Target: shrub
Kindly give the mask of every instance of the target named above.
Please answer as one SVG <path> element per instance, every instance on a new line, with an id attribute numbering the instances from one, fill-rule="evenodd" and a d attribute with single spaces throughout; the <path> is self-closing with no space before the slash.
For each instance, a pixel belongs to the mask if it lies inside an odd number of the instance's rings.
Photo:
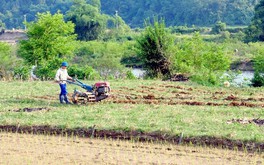
<path id="1" fill-rule="evenodd" d="M 59 68 L 63 60 L 64 59 L 59 58 L 55 58 L 55 59 L 49 61 L 45 61 L 44 63 L 44 61 L 39 65 L 38 65 L 36 69 L 36 73 L 37 77 L 38 77 L 42 80 L 49 80 L 54 79 L 54 78 L 56 74 L 57 69 Z"/>
<path id="2" fill-rule="evenodd" d="M 78 66 L 77 64 L 73 64 L 75 65 L 70 66 L 68 70 L 68 74 L 75 77 L 79 79 L 88 79 L 93 80 L 99 78 L 99 74 L 90 66 Z"/>
<path id="3" fill-rule="evenodd" d="M 181 42 L 177 44 L 177 51 L 175 55 L 174 68 L 174 72 L 178 72 L 183 73 L 190 75 L 191 80 L 206 85 L 206 84 L 217 85 L 221 83 L 220 77 L 222 76 L 225 71 L 229 69 L 231 61 L 229 56 L 227 54 L 223 45 L 219 45 L 215 43 L 210 43 L 203 41 L 199 33 L 195 33 L 191 39 L 186 39 Z"/>
<path id="4" fill-rule="evenodd" d="M 259 87 L 264 86 L 264 77 L 261 75 L 260 74 L 258 71 L 255 71 L 253 79 L 251 81 L 253 87 Z"/>
<path id="5" fill-rule="evenodd" d="M 137 45 L 136 45 L 140 59 L 142 60 L 146 69 L 147 73 L 150 77 L 158 77 L 158 75 L 160 75 L 165 76 L 170 75 L 170 67 L 171 63 L 170 58 L 172 55 L 171 48 L 174 44 L 173 39 L 170 35 L 166 30 L 164 21 L 156 22 L 155 20 L 154 25 L 148 24 L 147 25 L 144 32 L 143 33 L 137 40 Z"/>
<path id="6" fill-rule="evenodd" d="M 134 75 L 131 70 L 128 70 L 126 73 L 126 78 L 130 80 L 138 79 L 134 76 Z"/>
<path id="7" fill-rule="evenodd" d="M 14 70 L 14 77 L 15 79 L 24 80 L 28 80 L 30 77 L 30 67 L 29 67 L 25 65 L 21 65 L 23 66 L 16 67 Z"/>
<path id="8" fill-rule="evenodd" d="M 226 24 L 220 21 L 219 21 L 213 26 L 212 31 L 213 34 L 218 34 L 226 30 Z"/>
<path id="9" fill-rule="evenodd" d="M 0 74 L 0 79 L 5 79 L 12 78 L 12 72 L 15 67 L 16 67 L 18 59 L 12 54 L 12 51 L 11 46 L 5 43 L 0 42 Z"/>
<path id="10" fill-rule="evenodd" d="M 258 48 L 258 52 L 257 50 L 256 54 L 254 58 L 254 62 L 253 65 L 255 71 L 254 76 L 254 78 L 252 80 L 252 84 L 255 88 L 256 87 L 264 86 L 264 75 L 263 77 L 264 71 L 264 49 L 262 45 L 257 43 L 255 43 L 254 46 Z"/>

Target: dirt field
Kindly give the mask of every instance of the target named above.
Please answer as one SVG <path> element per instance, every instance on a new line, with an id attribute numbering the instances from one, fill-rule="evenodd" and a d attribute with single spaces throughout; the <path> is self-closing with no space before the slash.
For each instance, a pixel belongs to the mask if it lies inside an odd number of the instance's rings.
<path id="1" fill-rule="evenodd" d="M 123 142 L 121 141 L 108 140 L 90 139 L 86 139 L 75 137 L 64 137 L 24 134 L 0 133 L 0 164 L 215 164 L 264 164 L 264 154 L 255 154 L 238 151 L 222 150 L 197 147 L 175 146 L 168 144 L 139 143 L 128 141 Z"/>

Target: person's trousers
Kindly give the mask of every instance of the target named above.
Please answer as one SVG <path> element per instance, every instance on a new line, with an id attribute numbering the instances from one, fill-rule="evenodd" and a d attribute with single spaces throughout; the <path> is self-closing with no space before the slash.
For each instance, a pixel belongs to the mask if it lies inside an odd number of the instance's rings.
<path id="1" fill-rule="evenodd" d="M 61 92 L 59 96 L 60 103 L 64 103 L 64 101 L 67 105 L 69 102 L 67 96 L 67 92 L 66 83 L 64 84 L 59 84 L 60 86 Z"/>

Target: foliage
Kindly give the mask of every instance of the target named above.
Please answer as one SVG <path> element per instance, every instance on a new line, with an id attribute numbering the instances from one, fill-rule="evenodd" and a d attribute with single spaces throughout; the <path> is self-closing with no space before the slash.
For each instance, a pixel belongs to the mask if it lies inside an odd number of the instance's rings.
<path id="1" fill-rule="evenodd" d="M 1 58 L 0 63 L 0 79 L 6 78 L 10 77 L 12 70 L 15 66 L 16 65 L 16 61 L 17 61 L 15 57 L 13 56 L 12 56 L 11 52 L 11 48 L 8 44 L 0 42 L 0 60 Z"/>
<path id="2" fill-rule="evenodd" d="M 164 0 L 160 1 L 156 0 L 144 0 L 146 1 L 138 0 L 124 0 L 120 1 L 106 0 L 101 0 L 102 7 L 102 11 L 107 14 L 112 15 L 117 9 L 122 18 L 133 28 L 140 27 L 144 26 L 144 19 L 148 18 L 152 18 L 154 16 L 159 16 L 165 18 L 167 26 L 183 26 L 185 25 L 190 26 L 194 25 L 199 26 L 210 26 L 214 25 L 218 21 L 222 21 L 229 25 L 248 25 L 253 15 L 255 6 L 260 0 L 223 0 L 219 1 L 215 0 L 208 0 L 204 1 L 198 0 Z"/>
<path id="3" fill-rule="evenodd" d="M 137 45 L 136 45 L 138 52 L 139 57 L 143 62 L 146 69 L 150 77 L 156 77 L 160 74 L 163 76 L 169 76 L 170 74 L 170 67 L 171 63 L 170 59 L 172 55 L 172 54 L 171 50 L 174 43 L 172 38 L 168 32 L 166 31 L 165 26 L 164 20 L 159 21 L 161 22 L 155 21 L 153 25 L 149 24 L 146 24 L 146 26 L 145 30 L 142 34 L 137 40 Z"/>
<path id="4" fill-rule="evenodd" d="M 173 26 L 169 27 L 169 29 L 171 32 L 172 33 L 188 34 L 190 34 L 196 32 L 202 33 L 206 33 L 211 30 L 210 29 L 210 28 L 201 27 L 197 27 L 193 26 L 194 27 L 180 26 Z"/>
<path id="5" fill-rule="evenodd" d="M 68 10 L 72 3 L 72 0 L 55 0 L 57 1 L 49 0 L 44 0 L 46 1 L 40 0 L 17 0 L 13 1 L 3 0 L 1 1 L 0 12 L 0 20 L 1 20 L 6 24 L 6 28 L 8 29 L 17 28 L 24 28 L 23 22 L 25 21 L 30 22 L 35 20 L 36 18 L 37 13 L 41 13 L 49 11 L 53 14 L 54 14 L 58 11 L 62 11 L 60 12 L 64 13 Z"/>
<path id="6" fill-rule="evenodd" d="M 213 26 L 212 31 L 213 34 L 218 34 L 226 30 L 226 24 L 220 21 L 219 21 Z"/>
<path id="7" fill-rule="evenodd" d="M 131 72 L 133 71 L 129 70 L 126 72 L 126 78 L 130 80 L 132 80 L 136 79 L 136 76 Z"/>
<path id="8" fill-rule="evenodd" d="M 257 47 L 257 52 L 255 52 L 255 56 L 253 61 L 254 63 L 254 78 L 252 80 L 252 84 L 255 88 L 256 87 L 264 86 L 264 50 L 263 45 L 258 43 L 254 43 L 253 47 L 254 46 Z"/>
<path id="9" fill-rule="evenodd" d="M 257 71 L 255 71 L 254 74 L 254 76 L 252 80 L 251 81 L 253 87 L 259 87 L 264 86 L 264 77 L 262 73 L 262 75 Z"/>
<path id="10" fill-rule="evenodd" d="M 174 68 L 175 72 L 185 73 L 189 75 L 193 81 L 203 84 L 208 84 L 217 85 L 221 83 L 220 78 L 226 70 L 228 70 L 230 66 L 231 60 L 227 54 L 223 45 L 222 46 L 215 43 L 208 43 L 203 41 L 199 33 L 195 33 L 191 39 L 185 39 L 177 44 L 177 51 L 175 55 Z"/>
<path id="11" fill-rule="evenodd" d="M 245 37 L 246 42 L 255 41 L 264 41 L 264 9 L 264 0 L 260 0 L 259 4 L 255 6 L 255 14 L 251 22 L 251 23 L 246 32 L 246 39 Z"/>
<path id="12" fill-rule="evenodd" d="M 172 26 L 186 25 L 189 26 L 195 25 L 200 26 L 210 26 L 214 24 L 218 21 L 222 21 L 229 25 L 248 25 L 254 14 L 254 6 L 261 0 L 223 0 L 219 1 L 215 0 L 208 0 L 204 1 L 196 0 L 190 0 L 186 1 L 180 0 L 168 0 L 156 1 L 144 0 L 146 1 L 138 0 L 124 0 L 120 1 L 114 0 L 101 0 L 101 4 L 99 0 L 86 0 L 87 3 L 94 6 L 99 9 L 103 8 L 101 12 L 110 15 L 114 15 L 116 10 L 118 10 L 119 15 L 124 19 L 127 24 L 134 28 L 144 26 L 144 19 L 155 16 L 160 16 L 166 18 L 167 25 Z M 73 0 L 20 0 L 10 1 L 6 0 L 2 0 L 0 8 L 0 18 L 6 25 L 7 29 L 16 28 L 20 28 L 24 27 L 23 22 L 25 19 L 30 22 L 35 20 L 35 15 L 39 12 L 44 12 L 49 11 L 53 14 L 60 10 L 64 15 L 73 4 Z"/>
<path id="13" fill-rule="evenodd" d="M 129 55 L 124 56 L 121 60 L 120 62 L 128 67 L 139 67 L 143 66 L 143 63 L 139 56 L 133 54 L 129 54 Z"/>
<path id="14" fill-rule="evenodd" d="M 8 45 L 8 44 L 1 42 L 0 43 L 0 80 L 5 80 L 9 79 L 10 80 L 13 78 L 21 80 L 27 80 L 29 77 L 30 76 L 29 67 L 24 65 L 23 60 L 20 59 L 16 57 L 15 50 L 16 52 L 16 47 Z"/>
<path id="15" fill-rule="evenodd" d="M 99 74 L 90 66 L 87 65 L 83 66 L 82 66 L 75 64 L 71 66 L 70 66 L 68 70 L 68 74 L 73 76 L 79 79 L 85 79 L 92 80 L 97 79 L 99 78 Z"/>
<path id="16" fill-rule="evenodd" d="M 66 15 L 66 19 L 71 21 L 76 25 L 75 27 L 75 31 L 78 35 L 78 39 L 81 40 L 87 41 L 99 39 L 108 40 L 119 37 L 127 33 L 130 29 L 125 23 L 121 17 L 117 14 L 113 17 L 109 15 L 101 14 L 101 8 L 100 2 L 99 0 L 90 2 L 90 3 L 85 0 L 75 0 L 72 2 L 74 2 L 69 11 L 67 11 Z"/>
<path id="17" fill-rule="evenodd" d="M 59 66 L 60 68 L 62 61 L 63 63 L 63 59 L 59 58 L 53 58 L 55 59 L 44 62 L 37 66 L 36 71 L 35 71 L 38 78 L 40 78 L 42 80 L 50 80 L 54 79 L 57 69 L 59 69 Z"/>
<path id="18" fill-rule="evenodd" d="M 125 71 L 124 66 L 120 63 L 121 59 L 127 51 L 127 46 L 130 44 L 126 43 L 109 42 L 95 41 L 90 41 L 88 42 L 80 42 L 79 44 L 79 48 L 77 48 L 76 52 L 76 56 L 73 60 L 73 64 L 74 63 L 85 66 L 86 65 L 92 66 L 93 68 L 97 70 L 102 78 L 106 79 L 111 77 L 115 78 L 119 78 L 124 77 Z"/>
<path id="19" fill-rule="evenodd" d="M 2 22 L 0 18 L 0 35 L 4 33 L 5 29 L 5 23 Z"/>
<path id="20" fill-rule="evenodd" d="M 117 14 L 113 17 L 109 16 L 107 21 L 107 25 L 108 29 L 105 32 L 102 38 L 105 41 L 111 40 L 115 40 L 120 42 L 128 40 L 132 40 L 131 34 L 131 30 L 130 28 L 120 16 L 116 13 Z"/>
<path id="21" fill-rule="evenodd" d="M 103 79 L 114 78 L 121 78 L 125 77 L 126 71 L 125 72 L 125 68 L 120 62 L 120 57 L 116 57 L 110 54 L 101 54 L 97 59 L 95 64 L 95 68 L 100 74 L 100 75 Z"/>
<path id="22" fill-rule="evenodd" d="M 64 22 L 62 14 L 58 13 L 52 15 L 49 12 L 45 13 L 37 13 L 38 21 L 27 24 L 28 28 L 27 34 L 29 39 L 21 41 L 19 51 L 20 56 L 25 59 L 27 63 L 32 65 L 37 64 L 37 65 L 47 61 L 52 60 L 55 58 L 61 58 L 66 56 L 64 55 L 71 55 L 74 49 L 73 42 L 75 39 L 75 35 L 73 35 L 74 29 L 74 25 L 70 22 Z"/>
<path id="23" fill-rule="evenodd" d="M 66 19 L 73 22 L 76 26 L 75 27 L 75 31 L 78 35 L 78 39 L 81 40 L 89 41 L 90 40 L 94 40 L 100 38 L 102 34 L 105 30 L 106 28 L 107 16 L 100 13 L 100 8 L 98 8 L 98 5 L 93 4 L 89 4 L 84 0 L 75 0 L 72 2 L 74 2 L 69 11 L 67 12 Z"/>
<path id="24" fill-rule="evenodd" d="M 255 55 L 253 59 L 254 63 L 254 70 L 260 73 L 264 73 L 264 51 L 263 44 L 259 43 L 250 43 L 250 45 L 253 45 L 251 46 L 256 48 L 255 52 L 252 51 L 252 53 L 256 54 Z"/>
<path id="25" fill-rule="evenodd" d="M 28 80 L 30 76 L 30 67 L 26 65 L 20 65 L 22 66 L 18 66 L 14 68 L 14 79 L 21 80 Z"/>
<path id="26" fill-rule="evenodd" d="M 49 78 L 53 77 L 54 73 L 54 69 L 60 66 L 60 62 L 65 58 L 71 57 L 72 53 L 75 48 L 74 43 L 76 36 L 73 34 L 74 30 L 74 24 L 70 22 L 64 22 L 63 15 L 59 13 L 53 15 L 48 12 L 46 13 L 40 13 L 37 15 L 38 19 L 36 22 L 32 22 L 27 24 L 28 29 L 27 34 L 29 39 L 21 41 L 19 49 L 19 54 L 25 61 L 29 65 L 38 65 L 37 72 L 37 76 L 44 78 Z"/>

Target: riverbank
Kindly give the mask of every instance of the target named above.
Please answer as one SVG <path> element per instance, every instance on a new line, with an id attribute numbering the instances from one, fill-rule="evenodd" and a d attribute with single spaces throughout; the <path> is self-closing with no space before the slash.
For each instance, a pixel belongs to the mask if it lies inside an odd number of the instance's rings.
<path id="1" fill-rule="evenodd" d="M 251 71 L 253 72 L 254 70 L 253 65 L 253 61 L 251 60 L 243 60 L 245 61 L 240 61 L 234 62 L 232 63 L 230 69 L 233 70 L 247 71 Z"/>

